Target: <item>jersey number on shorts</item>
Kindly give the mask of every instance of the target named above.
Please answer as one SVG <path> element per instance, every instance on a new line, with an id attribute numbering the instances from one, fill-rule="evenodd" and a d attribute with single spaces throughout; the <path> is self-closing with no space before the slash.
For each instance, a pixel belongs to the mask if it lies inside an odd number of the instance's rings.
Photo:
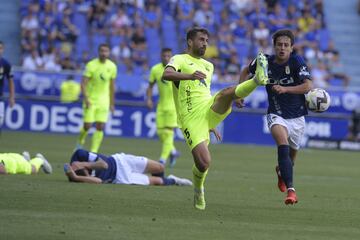
<path id="1" fill-rule="evenodd" d="M 184 130 L 184 134 L 190 146 L 192 143 L 192 141 L 190 137 L 190 133 L 187 128 Z"/>

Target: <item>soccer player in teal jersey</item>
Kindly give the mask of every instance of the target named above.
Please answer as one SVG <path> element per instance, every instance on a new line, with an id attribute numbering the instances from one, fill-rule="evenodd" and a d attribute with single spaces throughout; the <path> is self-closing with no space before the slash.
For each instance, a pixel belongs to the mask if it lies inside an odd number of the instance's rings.
<path id="1" fill-rule="evenodd" d="M 168 48 L 164 48 L 161 52 L 161 63 L 156 64 L 151 68 L 149 80 L 149 85 L 147 91 L 147 105 L 149 109 L 152 109 L 154 105 L 152 99 L 152 94 L 154 85 L 157 84 L 159 92 L 159 99 L 156 110 L 156 119 L 157 133 L 160 140 L 162 144 L 162 149 L 160 158 L 159 162 L 165 165 L 167 159 L 170 159 L 170 167 L 174 166 L 176 162 L 176 157 L 179 155 L 174 145 L 174 130 L 177 126 L 177 118 L 175 106 L 173 98 L 172 86 L 171 82 L 163 80 L 162 77 L 165 67 L 168 63 L 172 55 L 172 51 Z"/>
<path id="2" fill-rule="evenodd" d="M 173 92 L 179 123 L 187 143 L 191 150 L 195 164 L 192 169 L 193 174 L 194 194 L 194 207 L 200 210 L 204 210 L 206 206 L 204 191 L 204 183 L 211 160 L 211 156 L 208 148 L 209 140 L 209 131 L 213 131 L 219 140 L 220 137 L 214 129 L 222 121 L 226 118 L 231 111 L 232 102 L 246 97 L 259 85 L 265 85 L 267 82 L 267 60 L 263 54 L 259 54 L 257 58 L 259 66 L 256 71 L 255 77 L 236 86 L 223 89 L 212 97 L 210 90 L 211 80 L 214 68 L 213 64 L 202 58 L 206 50 L 208 44 L 209 34 L 207 30 L 203 28 L 193 28 L 188 31 L 186 36 L 187 44 L 187 53 L 173 56 L 166 67 L 163 76 L 163 80 L 169 80 L 173 82 Z"/>
<path id="3" fill-rule="evenodd" d="M 103 130 L 109 115 L 109 109 L 112 113 L 114 110 L 114 102 L 115 80 L 117 73 L 117 67 L 112 61 L 108 59 L 110 54 L 110 47 L 106 44 L 101 44 L 98 48 L 98 57 L 88 62 L 86 66 L 81 84 L 81 88 L 83 96 L 83 109 L 84 117 L 83 115 L 84 122 L 83 127 L 80 131 L 80 134 L 78 139 L 77 148 L 82 148 L 84 144 L 89 130 L 94 122 L 95 122 L 96 129 L 92 137 L 92 142 L 90 150 L 93 152 L 98 152 L 100 146 L 104 135 Z"/>

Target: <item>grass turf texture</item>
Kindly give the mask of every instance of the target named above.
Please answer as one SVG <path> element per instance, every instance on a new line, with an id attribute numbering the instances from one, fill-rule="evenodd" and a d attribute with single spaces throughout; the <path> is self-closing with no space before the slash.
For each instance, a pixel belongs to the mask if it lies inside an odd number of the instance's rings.
<path id="1" fill-rule="evenodd" d="M 274 239 L 278 240 L 305 239 L 359 239 L 360 233 L 360 162 L 359 153 L 339 151 L 302 150 L 299 154 L 296 168 L 295 181 L 299 202 L 296 206 L 285 206 L 283 202 L 284 196 L 276 187 L 276 178 L 274 170 L 276 151 L 275 147 L 259 147 L 239 145 L 211 145 L 213 161 L 206 183 L 207 210 L 198 212 L 192 206 L 193 191 L 191 187 L 151 187 L 112 185 L 97 185 L 69 183 L 63 174 L 62 165 L 68 160 L 75 143 L 75 136 L 12 132 L 3 132 L 0 141 L 0 152 L 21 152 L 27 149 L 32 155 L 41 151 L 53 165 L 54 174 L 50 175 L 41 174 L 34 176 L 0 176 L 0 239 L 171 239 Z M 107 154 L 119 151 L 143 155 L 156 159 L 160 150 L 160 142 L 141 139 L 124 139 L 106 137 L 100 151 Z M 182 177 L 191 178 L 192 158 L 184 143 L 175 143 L 182 154 L 174 170 L 167 169 L 167 174 L 172 173 Z"/>

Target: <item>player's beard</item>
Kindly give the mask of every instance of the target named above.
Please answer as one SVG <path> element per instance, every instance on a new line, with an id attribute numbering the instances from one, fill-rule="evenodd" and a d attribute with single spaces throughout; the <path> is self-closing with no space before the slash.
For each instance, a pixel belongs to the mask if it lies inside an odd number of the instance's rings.
<path id="1" fill-rule="evenodd" d="M 202 48 L 199 48 L 194 51 L 196 55 L 200 57 L 204 56 L 206 49 L 206 47 Z"/>

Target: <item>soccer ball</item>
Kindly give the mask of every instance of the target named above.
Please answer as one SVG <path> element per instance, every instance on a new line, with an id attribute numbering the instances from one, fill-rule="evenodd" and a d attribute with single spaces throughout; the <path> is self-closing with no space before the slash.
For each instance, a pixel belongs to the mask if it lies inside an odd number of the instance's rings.
<path id="1" fill-rule="evenodd" d="M 316 88 L 311 90 L 306 94 L 305 99 L 306 97 L 306 105 L 309 111 L 320 113 L 325 111 L 329 108 L 331 101 L 330 95 L 323 89 L 319 88 Z"/>

